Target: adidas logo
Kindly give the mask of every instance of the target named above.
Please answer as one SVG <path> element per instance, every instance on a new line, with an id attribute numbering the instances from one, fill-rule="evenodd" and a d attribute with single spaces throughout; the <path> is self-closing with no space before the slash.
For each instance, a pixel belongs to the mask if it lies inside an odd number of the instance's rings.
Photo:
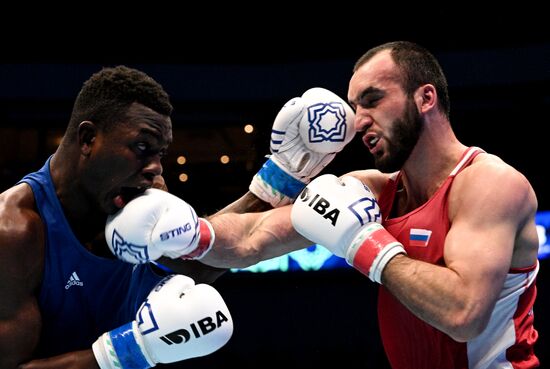
<path id="1" fill-rule="evenodd" d="M 76 272 L 73 272 L 70 277 L 65 287 L 66 290 L 75 285 L 79 286 L 83 286 L 83 283 L 78 276 Z"/>

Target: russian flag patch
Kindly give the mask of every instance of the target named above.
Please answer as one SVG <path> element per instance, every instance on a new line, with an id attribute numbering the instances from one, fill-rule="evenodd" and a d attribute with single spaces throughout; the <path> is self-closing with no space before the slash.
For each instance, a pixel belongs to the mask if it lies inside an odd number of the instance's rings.
<path id="1" fill-rule="evenodd" d="M 430 230 L 422 229 L 410 228 L 409 246 L 423 247 L 427 247 L 432 231 Z"/>

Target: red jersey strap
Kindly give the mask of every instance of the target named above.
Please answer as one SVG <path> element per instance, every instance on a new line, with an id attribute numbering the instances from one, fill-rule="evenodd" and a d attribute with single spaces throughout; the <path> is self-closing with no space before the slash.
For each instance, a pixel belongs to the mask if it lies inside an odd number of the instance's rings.
<path id="1" fill-rule="evenodd" d="M 471 147 L 466 150 L 466 151 L 456 166 L 450 174 L 449 177 L 453 177 L 457 175 L 462 169 L 468 166 L 479 153 L 484 153 L 485 151 L 480 148 L 476 147 Z"/>
<path id="2" fill-rule="evenodd" d="M 388 180 L 382 189 L 378 198 L 378 203 L 385 220 L 389 219 L 395 195 L 398 189 L 401 179 L 402 172 L 400 171 L 388 179 Z M 465 150 L 457 164 L 453 170 L 449 175 L 446 181 L 455 176 L 463 169 L 468 166 L 479 153 L 484 153 L 485 151 L 477 147 L 470 147 Z"/>

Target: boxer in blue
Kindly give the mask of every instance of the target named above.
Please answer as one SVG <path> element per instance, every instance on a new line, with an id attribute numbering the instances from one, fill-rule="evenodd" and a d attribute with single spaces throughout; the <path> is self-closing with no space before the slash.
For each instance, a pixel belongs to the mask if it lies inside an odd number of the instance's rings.
<path id="1" fill-rule="evenodd" d="M 0 349 L 0 367 L 36 369 L 67 368 L 142 369 L 208 354 L 222 347 L 231 336 L 233 323 L 229 312 L 219 293 L 211 286 L 195 282 L 211 282 L 225 271 L 191 259 L 201 259 L 212 247 L 214 240 L 213 228 L 207 220 L 199 218 L 191 206 L 154 187 L 162 187 L 162 158 L 172 140 L 171 105 L 167 94 L 158 83 L 140 71 L 122 66 L 102 69 L 86 81 L 75 102 L 69 123 L 60 146 L 41 169 L 24 177 L 20 182 L 0 195 Z M 291 202 L 299 192 L 353 137 L 353 113 L 348 105 L 329 91 L 315 87 L 285 105 L 275 120 L 271 157 L 252 182 L 251 191 L 221 212 L 256 211 Z M 126 229 L 119 223 L 109 221 L 115 228 L 105 227 L 107 219 L 126 210 L 135 197 L 162 203 L 177 219 L 165 215 L 150 236 L 157 236 L 164 244 L 158 248 L 137 242 L 144 233 Z M 132 223 L 141 222 L 138 230 L 151 230 L 148 226 L 160 220 L 157 212 L 139 212 Z M 233 233 L 230 223 L 225 229 L 218 229 L 218 237 Z M 310 137 L 308 148 L 304 144 L 303 137 Z"/>
<path id="2" fill-rule="evenodd" d="M 172 109 L 168 96 L 159 84 L 142 72 L 122 66 L 106 68 L 95 74 L 85 83 L 76 100 L 69 124 L 60 146 L 39 171 L 27 175 L 17 184 L 0 195 L 0 289 L 2 296 L 0 307 L 0 368 L 13 368 L 149 368 L 160 362 L 169 363 L 213 352 L 225 344 L 231 335 L 233 322 L 223 300 L 214 288 L 180 275 L 173 277 L 149 264 L 136 266 L 119 261 L 108 252 L 103 235 L 106 217 L 120 209 L 134 196 L 161 181 L 161 159 L 172 139 L 170 114 Z M 200 326 L 211 331 L 208 335 L 192 336 L 185 345 L 169 344 L 161 340 L 180 327 Z M 190 229 L 197 246 L 210 243 L 205 232 L 200 238 L 200 226 Z M 171 269 L 198 279 L 202 278 L 185 267 L 191 263 L 180 261 L 180 267 Z M 189 222 L 201 224 L 189 206 Z"/>

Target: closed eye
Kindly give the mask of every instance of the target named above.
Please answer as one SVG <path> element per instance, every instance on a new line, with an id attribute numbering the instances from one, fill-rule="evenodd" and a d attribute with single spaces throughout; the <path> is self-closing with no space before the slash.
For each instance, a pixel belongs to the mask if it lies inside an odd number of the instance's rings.
<path id="1" fill-rule="evenodd" d="M 376 106 L 378 101 L 382 98 L 380 97 L 371 97 L 373 98 L 365 99 L 366 100 L 362 101 L 361 106 L 365 108 L 371 108 Z"/>
<path id="2" fill-rule="evenodd" d="M 361 95 L 358 105 L 359 105 L 364 108 L 370 108 L 375 107 L 380 100 L 386 95 L 384 91 L 377 88 L 372 87 L 368 87 Z"/>

